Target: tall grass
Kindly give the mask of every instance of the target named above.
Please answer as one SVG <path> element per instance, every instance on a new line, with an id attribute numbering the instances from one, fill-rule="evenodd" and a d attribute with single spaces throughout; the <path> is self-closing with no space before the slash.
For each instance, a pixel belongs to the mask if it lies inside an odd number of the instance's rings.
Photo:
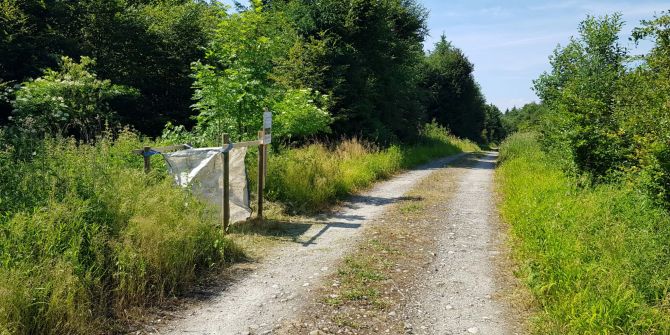
<path id="1" fill-rule="evenodd" d="M 0 334 L 43 334 L 90 333 L 104 328 L 111 318 L 123 317 L 124 310 L 130 307 L 155 304 L 165 297 L 179 292 L 195 281 L 198 273 L 226 257 L 237 257 L 239 253 L 231 243 L 222 237 L 213 214 L 187 193 L 174 187 L 170 179 L 158 172 L 145 176 L 141 166 L 142 157 L 131 155 L 131 150 L 142 146 L 138 137 L 126 131 L 115 142 L 102 137 L 95 145 L 79 145 L 71 140 L 45 140 L 30 159 L 10 158 L 18 153 L 8 146 L 0 154 L 0 286 Z"/>
<path id="2" fill-rule="evenodd" d="M 573 178 L 566 176 L 552 159 L 542 152 L 533 134 L 517 134 L 508 139 L 501 147 L 502 164 L 498 171 L 499 187 L 503 196 L 501 211 L 511 226 L 516 255 L 522 267 L 521 274 L 541 305 L 543 312 L 538 315 L 533 326 L 536 334 L 670 334 L 670 217 L 667 211 L 658 207 L 631 184 L 612 184 L 586 188 L 576 187 L 579 183 Z"/>
<path id="3" fill-rule="evenodd" d="M 379 149 L 373 145 L 355 139 L 343 141 L 332 149 L 322 144 L 314 144 L 303 148 L 286 150 L 282 154 L 271 156 L 268 168 L 268 189 L 269 197 L 286 205 L 291 212 L 313 212 L 325 208 L 337 200 L 369 186 L 377 180 L 387 178 L 401 170 L 425 163 L 433 159 L 467 151 L 479 150 L 477 145 L 469 141 L 459 139 L 449 134 L 445 129 L 430 123 L 424 130 L 420 142 L 413 146 L 394 146 L 384 149 Z"/>

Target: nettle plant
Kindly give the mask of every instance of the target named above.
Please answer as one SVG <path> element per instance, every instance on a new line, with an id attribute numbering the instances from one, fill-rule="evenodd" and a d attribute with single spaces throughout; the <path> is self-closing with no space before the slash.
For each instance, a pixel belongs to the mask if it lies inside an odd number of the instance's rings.
<path id="1" fill-rule="evenodd" d="M 112 84 L 109 80 L 101 80 L 88 69 L 94 65 L 94 60 L 87 57 L 81 57 L 79 64 L 68 57 L 61 57 L 61 70 L 46 69 L 42 77 L 22 83 L 15 92 L 15 97 L 12 102 L 13 110 L 13 118 L 16 126 L 22 131 L 28 133 L 41 134 L 45 133 L 56 136 L 68 136 L 73 135 L 86 141 L 93 139 L 102 129 L 106 123 L 112 122 L 115 114 L 110 105 L 110 101 L 119 97 L 135 96 L 139 93 L 135 89 L 124 86 Z"/>

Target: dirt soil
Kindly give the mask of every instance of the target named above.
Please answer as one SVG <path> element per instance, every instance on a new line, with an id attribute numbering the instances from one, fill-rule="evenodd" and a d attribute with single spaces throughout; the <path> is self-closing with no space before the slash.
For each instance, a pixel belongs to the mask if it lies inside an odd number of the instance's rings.
<path id="1" fill-rule="evenodd" d="M 345 256 L 336 269 L 314 293 L 311 300 L 296 317 L 285 322 L 275 333 L 288 334 L 521 334 L 526 332 L 524 326 L 528 313 L 528 307 L 517 292 L 523 292 L 512 272 L 514 265 L 510 258 L 506 241 L 506 227 L 498 220 L 493 184 L 496 153 L 488 153 L 478 156 L 470 156 L 449 167 L 437 170 L 414 187 L 404 199 L 378 218 L 365 233 L 357 248 Z"/>
<path id="2" fill-rule="evenodd" d="M 282 326 L 290 323 L 297 315 L 309 308 L 314 300 L 315 291 L 336 269 L 345 255 L 356 249 L 368 227 L 375 226 L 378 217 L 395 204 L 409 200 L 403 195 L 422 180 L 437 171 L 443 171 L 446 164 L 456 161 L 466 155 L 458 155 L 433 162 L 380 183 L 370 190 L 349 200 L 334 214 L 304 224 L 306 231 L 292 242 L 285 243 L 256 264 L 247 265 L 248 269 L 231 283 L 197 303 L 172 315 L 169 321 L 164 320 L 151 329 L 160 334 L 269 334 L 279 332 Z"/>

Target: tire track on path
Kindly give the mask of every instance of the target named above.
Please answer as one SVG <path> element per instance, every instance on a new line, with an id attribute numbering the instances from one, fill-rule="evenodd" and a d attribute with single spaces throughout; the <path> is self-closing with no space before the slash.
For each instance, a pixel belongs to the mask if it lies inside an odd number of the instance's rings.
<path id="1" fill-rule="evenodd" d="M 493 182 L 497 153 L 488 152 L 475 160 L 458 182 L 457 189 L 450 201 L 445 205 L 446 213 L 439 229 L 436 229 L 437 250 L 431 273 L 418 280 L 414 289 L 415 293 L 407 311 L 416 334 L 513 334 L 518 332 L 518 326 L 509 322 L 510 316 L 503 301 L 499 298 L 502 291 L 500 273 L 497 269 L 497 264 L 501 258 L 501 243 L 498 239 L 498 214 L 495 210 L 495 201 L 493 189 Z"/>

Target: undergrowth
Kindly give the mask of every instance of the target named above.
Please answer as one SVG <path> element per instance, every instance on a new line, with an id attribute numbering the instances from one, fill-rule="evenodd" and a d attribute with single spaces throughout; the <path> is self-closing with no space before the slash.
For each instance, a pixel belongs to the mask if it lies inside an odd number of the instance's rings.
<path id="1" fill-rule="evenodd" d="M 27 159 L 16 148 L 6 145 L 0 151 L 0 334 L 40 334 L 93 333 L 113 327 L 110 320 L 123 318 L 126 308 L 156 304 L 165 297 L 179 293 L 195 282 L 198 273 L 225 259 L 240 257 L 242 252 L 219 232 L 215 215 L 183 190 L 174 187 L 171 180 L 159 171 L 144 175 L 141 157 L 132 154 L 130 150 L 142 147 L 139 137 L 124 131 L 116 141 L 101 137 L 95 145 L 78 144 L 71 140 L 44 140 Z"/>
<path id="2" fill-rule="evenodd" d="M 632 184 L 603 184 L 591 187 L 578 187 L 577 180 L 563 173 L 558 164 L 541 150 L 534 134 L 516 134 L 501 145 L 501 165 L 498 171 L 499 186 L 503 196 L 501 211 L 511 226 L 516 256 L 522 266 L 520 273 L 543 309 L 534 322 L 536 334 L 666 334 L 670 332 L 670 218 L 667 211 L 657 206 Z"/>
<path id="3" fill-rule="evenodd" d="M 443 128 L 434 124 L 427 124 L 421 135 L 421 141 L 413 146 L 403 146 L 395 145 L 385 149 L 379 149 L 373 145 L 353 139 L 344 141 L 332 149 L 322 144 L 313 144 L 303 148 L 287 150 L 280 155 L 271 156 L 268 168 L 268 196 L 273 200 L 281 202 L 292 212 L 314 212 L 324 209 L 336 201 L 367 187 L 379 179 L 385 179 L 402 170 L 422 164 L 434 159 L 462 152 L 478 151 L 480 147 L 469 141 L 459 139 L 451 135 Z"/>

